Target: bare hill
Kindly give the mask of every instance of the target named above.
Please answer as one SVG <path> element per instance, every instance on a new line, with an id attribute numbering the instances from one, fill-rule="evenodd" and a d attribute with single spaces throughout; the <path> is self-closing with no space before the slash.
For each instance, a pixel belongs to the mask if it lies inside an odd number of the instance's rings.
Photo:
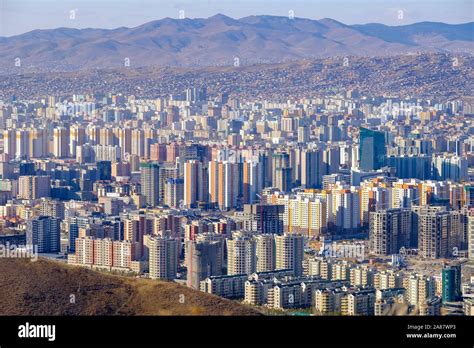
<path id="1" fill-rule="evenodd" d="M 124 277 L 101 273 L 52 261 L 40 260 L 36 262 L 19 259 L 0 259 L 0 315 L 257 315 L 261 313 L 251 308 L 229 300 L 197 291 L 175 283 Z"/>

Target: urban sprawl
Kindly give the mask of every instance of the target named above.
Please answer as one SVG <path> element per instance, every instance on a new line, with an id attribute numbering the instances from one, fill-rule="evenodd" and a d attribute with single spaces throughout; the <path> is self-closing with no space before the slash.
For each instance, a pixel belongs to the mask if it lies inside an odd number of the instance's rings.
<path id="1" fill-rule="evenodd" d="M 474 100 L 468 97 L 445 100 L 362 95 L 356 88 L 325 97 L 260 101 L 242 100 L 230 93 L 208 94 L 207 87 L 200 86 L 175 94 L 146 99 L 129 95 L 100 93 L 64 96 L 46 96 L 32 100 L 14 98 L 0 102 L 0 245 L 36 251 L 40 256 L 73 265 L 132 276 L 182 283 L 197 290 L 239 301 L 271 313 L 330 315 L 474 315 L 474 212 Z M 10 250 L 1 255 L 26 255 Z"/>

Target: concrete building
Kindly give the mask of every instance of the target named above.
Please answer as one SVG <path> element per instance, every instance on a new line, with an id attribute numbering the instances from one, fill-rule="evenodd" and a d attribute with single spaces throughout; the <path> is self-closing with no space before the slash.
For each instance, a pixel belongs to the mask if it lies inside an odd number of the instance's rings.
<path id="1" fill-rule="evenodd" d="M 140 166 L 141 189 L 141 193 L 146 199 L 146 204 L 152 207 L 158 206 L 159 202 L 159 172 L 160 168 L 157 163 L 141 163 Z"/>
<path id="2" fill-rule="evenodd" d="M 439 316 L 441 311 L 441 299 L 438 297 L 432 297 L 427 299 L 419 304 L 419 313 L 417 313 L 421 316 Z"/>
<path id="3" fill-rule="evenodd" d="M 199 202 L 207 201 L 207 196 L 206 192 L 208 179 L 206 177 L 206 170 L 201 161 L 194 160 L 190 160 L 184 164 L 184 207 L 189 208 L 197 208 Z"/>
<path id="4" fill-rule="evenodd" d="M 467 224 L 467 229 L 468 247 L 468 251 L 469 263 L 473 265 L 474 265 L 474 215 L 470 215 L 466 218 L 468 219 Z"/>
<path id="5" fill-rule="evenodd" d="M 260 280 L 250 279 L 245 282 L 245 292 L 244 303 L 252 305 L 265 305 L 268 301 L 268 293 L 270 289 L 275 285 L 273 280 L 264 279 Z"/>
<path id="6" fill-rule="evenodd" d="M 184 198 L 184 180 L 181 178 L 176 179 L 172 178 L 168 178 L 165 183 L 164 196 L 164 204 L 170 207 L 175 208 L 180 208 L 183 202 Z"/>
<path id="7" fill-rule="evenodd" d="M 453 211 L 445 211 L 439 210 L 435 212 L 422 210 L 418 216 L 418 244 L 419 254 L 421 257 L 433 259 L 447 257 L 451 257 L 456 249 L 459 248 L 459 242 L 462 232 L 461 217 L 459 212 Z"/>
<path id="8" fill-rule="evenodd" d="M 375 314 L 374 306 L 375 304 L 375 289 L 369 289 L 365 290 L 358 290 L 354 292 L 349 293 L 342 299 L 345 304 L 341 305 L 342 309 L 342 315 L 355 316 L 370 316 Z"/>
<path id="9" fill-rule="evenodd" d="M 273 204 L 245 204 L 243 214 L 246 222 L 247 230 L 260 233 L 282 234 L 284 230 L 283 225 L 283 217 L 285 209 L 285 205 Z"/>
<path id="10" fill-rule="evenodd" d="M 334 313 L 339 314 L 341 313 L 341 303 L 342 299 L 345 294 L 342 290 L 338 288 L 332 289 L 326 288 L 328 289 L 317 289 L 314 295 L 315 299 L 314 300 L 314 306 L 315 310 L 322 314 L 330 314 Z"/>
<path id="11" fill-rule="evenodd" d="M 149 261 L 149 273 L 151 279 L 172 280 L 176 278 L 179 254 L 179 242 L 177 239 L 164 237 L 152 237 L 147 234 L 145 244 L 148 249 Z"/>
<path id="12" fill-rule="evenodd" d="M 18 182 L 19 188 L 18 197 L 22 199 L 37 199 L 51 196 L 51 189 L 50 176 L 32 176 L 20 176 Z"/>
<path id="13" fill-rule="evenodd" d="M 231 239 L 227 240 L 227 274 L 229 275 L 250 274 L 256 271 L 256 244 L 253 235 L 239 232 L 234 232 Z"/>
<path id="14" fill-rule="evenodd" d="M 302 236 L 293 234 L 287 234 L 279 236 L 275 236 L 276 250 L 276 269 L 293 269 L 296 276 L 301 276 L 303 272 L 304 241 L 304 239 Z"/>
<path id="15" fill-rule="evenodd" d="M 390 289 L 395 288 L 399 288 L 403 286 L 403 275 L 392 270 L 385 270 L 383 271 L 379 271 L 374 274 L 374 288 L 378 290 Z"/>
<path id="16" fill-rule="evenodd" d="M 294 282 L 290 282 L 279 284 L 277 284 L 268 291 L 268 307 L 278 309 L 299 308 L 303 307 L 302 302 L 302 293 L 301 282 L 297 281 L 292 281 Z"/>
<path id="17" fill-rule="evenodd" d="M 143 263 L 135 258 L 135 249 L 136 243 L 129 241 L 119 241 L 108 238 L 99 238 L 88 236 L 75 239 L 75 252 L 68 254 L 68 263 L 70 264 L 111 271 L 115 270 L 129 272 L 142 273 L 144 268 Z"/>
<path id="18" fill-rule="evenodd" d="M 27 244 L 37 247 L 38 253 L 55 253 L 60 251 L 60 219 L 48 216 L 38 216 L 40 217 L 35 217 L 28 221 L 26 234 L 27 236 Z"/>
<path id="19" fill-rule="evenodd" d="M 187 285 L 198 290 L 200 289 L 200 282 L 205 279 L 212 276 L 218 276 L 222 275 L 222 260 L 221 256 L 222 250 L 222 243 L 219 241 L 206 240 L 198 241 L 190 240 L 186 242 L 186 257 L 187 279 Z"/>
<path id="20" fill-rule="evenodd" d="M 419 275 L 412 275 L 408 278 L 408 282 L 407 295 L 408 303 L 417 307 L 418 308 L 426 303 L 427 300 L 435 296 L 435 283 L 433 278 Z"/>
<path id="21" fill-rule="evenodd" d="M 262 235 L 258 235 L 255 237 L 256 243 L 256 272 L 264 272 L 271 271 L 275 270 L 276 264 L 276 253 L 275 240 L 274 235 L 270 234 L 264 234 Z"/>
<path id="22" fill-rule="evenodd" d="M 402 247 L 409 247 L 410 243 L 411 229 L 411 211 L 408 209 L 387 209 L 370 213 L 369 231 L 370 245 L 370 251 L 376 255 L 386 255 L 397 254 Z"/>
<path id="23" fill-rule="evenodd" d="M 311 194 L 301 194 L 294 197 L 286 196 L 278 202 L 284 204 L 285 210 L 283 215 L 284 227 L 285 233 L 293 233 L 300 234 L 306 237 L 316 237 L 327 232 L 328 227 L 327 218 L 328 214 L 327 199 L 317 194 Z"/>
<path id="24" fill-rule="evenodd" d="M 65 158 L 69 157 L 69 131 L 67 128 L 63 127 L 55 127 L 53 133 L 53 153 L 55 157 L 60 158 Z"/>
<path id="25" fill-rule="evenodd" d="M 273 170 L 272 175 L 272 181 L 273 185 L 272 186 L 277 188 L 284 192 L 289 192 L 292 187 L 292 180 L 290 162 L 290 156 L 286 153 L 275 153 L 272 158 L 273 162 L 272 167 Z"/>
<path id="26" fill-rule="evenodd" d="M 200 283 L 200 290 L 204 292 L 227 298 L 233 299 L 244 298 L 245 294 L 245 283 L 248 279 L 248 275 L 244 275 L 232 275 L 214 276 L 207 278 Z"/>
<path id="27" fill-rule="evenodd" d="M 373 286 L 374 270 L 366 266 L 358 266 L 356 267 L 352 267 L 350 270 L 350 277 L 349 275 L 350 284 L 354 286 L 365 287 Z"/>

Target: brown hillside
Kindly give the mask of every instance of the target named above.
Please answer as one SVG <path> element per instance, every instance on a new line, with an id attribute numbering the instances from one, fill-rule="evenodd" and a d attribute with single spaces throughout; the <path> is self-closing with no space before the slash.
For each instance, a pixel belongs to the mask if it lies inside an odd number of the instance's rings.
<path id="1" fill-rule="evenodd" d="M 101 273 L 78 267 L 69 266 L 58 262 L 40 260 L 36 262 L 20 259 L 0 259 L 0 315 L 259 315 L 257 311 L 251 308 L 229 300 L 197 291 L 175 283 L 125 277 Z M 75 303 L 71 301 L 75 296 Z"/>

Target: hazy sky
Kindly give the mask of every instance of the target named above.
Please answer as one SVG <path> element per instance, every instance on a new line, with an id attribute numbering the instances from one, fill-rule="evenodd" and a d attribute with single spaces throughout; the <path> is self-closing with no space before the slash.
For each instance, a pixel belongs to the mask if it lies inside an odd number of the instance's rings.
<path id="1" fill-rule="evenodd" d="M 219 12 L 234 18 L 263 14 L 285 16 L 289 16 L 289 11 L 293 11 L 295 17 L 302 17 L 314 19 L 332 18 L 347 24 L 358 24 L 375 22 L 393 25 L 400 25 L 423 21 L 435 21 L 449 23 L 462 23 L 474 21 L 474 0 L 276 0 L 177 0 L 173 1 L 155 0 L 0 0 L 0 36 L 10 36 L 36 29 L 47 29 L 61 27 L 85 28 L 89 27 L 100 28 L 133 27 L 149 21 L 167 17 L 178 18 L 181 9 L 186 17 L 193 18 L 209 17 Z"/>

